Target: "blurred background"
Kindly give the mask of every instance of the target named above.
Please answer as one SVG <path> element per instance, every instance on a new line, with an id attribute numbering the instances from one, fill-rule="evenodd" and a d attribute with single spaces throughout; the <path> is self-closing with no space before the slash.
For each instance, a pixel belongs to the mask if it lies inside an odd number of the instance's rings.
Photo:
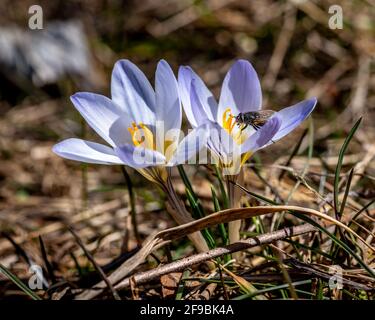
<path id="1" fill-rule="evenodd" d="M 100 141 L 93 131 L 85 125 L 69 100 L 69 96 L 78 91 L 91 91 L 109 96 L 110 77 L 114 63 L 121 58 L 130 59 L 144 71 L 152 83 L 157 62 L 162 58 L 168 61 L 176 73 L 179 65 L 191 65 L 218 97 L 223 76 L 237 58 L 247 59 L 253 64 L 261 80 L 264 99 L 264 108 L 278 110 L 308 97 L 316 96 L 319 102 L 313 114 L 314 134 L 314 152 L 307 178 L 319 188 L 315 173 L 333 173 L 343 139 L 360 116 L 365 117 L 343 164 L 356 167 L 364 179 L 354 187 L 359 203 L 374 199 L 375 153 L 375 83 L 373 58 L 375 51 L 374 0 L 273 1 L 269 0 L 167 0 L 122 1 L 118 0 L 58 0 L 54 1 L 2 0 L 0 6 L 0 232 L 0 262 L 21 276 L 26 272 L 23 261 L 16 252 L 15 243 L 20 246 L 35 260 L 39 259 L 37 236 L 42 235 L 53 261 L 59 261 L 58 272 L 67 273 L 74 264 L 73 255 L 82 266 L 87 262 L 63 227 L 68 223 L 75 226 L 100 263 L 108 262 L 121 250 L 129 250 L 136 245 L 130 226 L 126 187 L 121 170 L 117 167 L 86 165 L 62 159 L 51 153 L 51 147 L 57 142 L 71 136 Z M 136 173 L 129 170 L 136 193 L 140 235 L 142 239 L 154 230 L 173 225 L 170 219 L 165 218 L 163 195 Z M 283 163 L 307 127 L 307 122 L 288 137 L 258 154 L 255 160 L 264 164 Z M 36 4 L 43 9 L 43 30 L 29 30 L 29 8 Z M 343 29 L 329 29 L 329 8 L 333 5 L 341 6 L 343 14 Z M 203 199 L 210 194 L 209 184 L 203 179 L 204 173 L 188 171 L 196 180 L 197 189 Z M 307 141 L 305 136 L 300 149 L 300 157 L 296 157 L 291 165 L 299 171 L 305 164 Z M 254 182 L 245 181 L 251 188 L 265 190 L 254 178 Z M 311 200 L 292 197 L 291 203 Z M 264 177 L 269 172 L 265 166 Z"/>

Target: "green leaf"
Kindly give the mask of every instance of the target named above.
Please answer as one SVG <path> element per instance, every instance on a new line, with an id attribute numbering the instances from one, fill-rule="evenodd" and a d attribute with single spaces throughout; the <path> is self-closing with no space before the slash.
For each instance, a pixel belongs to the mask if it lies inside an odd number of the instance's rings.
<path id="1" fill-rule="evenodd" d="M 223 245 L 225 245 L 229 244 L 229 241 L 226 229 L 224 224 L 222 223 L 217 226 L 219 226 L 219 230 L 223 241 Z M 216 195 L 216 193 L 213 186 L 211 184 L 212 201 L 213 199 L 214 208 L 215 212 L 221 211 L 219 201 Z"/>
<path id="2" fill-rule="evenodd" d="M 305 221 L 311 224 L 321 231 L 322 232 L 329 236 L 333 242 L 350 255 L 374 278 L 375 278 L 375 273 L 354 251 L 344 242 L 339 239 L 333 234 L 326 230 L 326 229 L 310 218 L 298 213 L 294 212 L 295 213 L 291 213 L 300 219 Z"/>
<path id="3" fill-rule="evenodd" d="M 192 194 L 189 189 L 186 188 L 186 194 L 191 207 L 193 212 L 193 217 L 197 219 L 204 217 L 205 215 L 203 211 L 203 208 L 200 203 L 196 196 L 194 197 L 195 194 Z M 214 239 L 209 229 L 202 229 L 202 234 L 206 241 L 210 249 L 216 248 L 216 244 Z"/>
<path id="4" fill-rule="evenodd" d="M 215 170 L 216 175 L 219 183 L 219 186 L 223 203 L 224 205 L 224 209 L 228 209 L 229 207 L 229 199 L 227 194 L 226 189 L 224 185 L 224 181 L 221 174 L 219 169 L 217 165 L 215 163 L 213 166 Z"/>
<path id="5" fill-rule="evenodd" d="M 194 192 L 191 184 L 189 179 L 186 174 L 185 169 L 184 171 L 183 165 L 178 165 L 177 167 L 181 178 L 187 190 L 188 189 L 192 195 Z"/>
<path id="6" fill-rule="evenodd" d="M 334 206 L 336 214 L 338 218 L 341 218 L 340 214 L 339 205 L 338 194 L 339 196 L 339 182 L 340 174 L 345 153 L 350 142 L 358 128 L 362 120 L 362 118 L 360 118 L 355 124 L 352 129 L 351 129 L 342 146 L 340 150 L 339 155 L 338 161 L 336 166 L 334 182 Z"/>
<path id="7" fill-rule="evenodd" d="M 341 217 L 343 213 L 346 203 L 347 199 L 350 189 L 352 179 L 353 177 L 354 169 L 353 167 L 350 171 L 346 186 L 346 187 L 343 199 L 341 205 L 339 215 Z"/>
<path id="8" fill-rule="evenodd" d="M 287 289 L 289 285 L 290 284 L 281 284 L 283 285 L 273 286 L 269 288 L 262 289 L 239 296 L 233 299 L 234 300 L 241 300 L 254 297 L 258 295 L 274 291 L 279 290 Z M 292 283 L 293 287 L 301 285 L 310 284 L 311 282 L 311 280 L 303 280 L 301 281 L 297 281 Z"/>

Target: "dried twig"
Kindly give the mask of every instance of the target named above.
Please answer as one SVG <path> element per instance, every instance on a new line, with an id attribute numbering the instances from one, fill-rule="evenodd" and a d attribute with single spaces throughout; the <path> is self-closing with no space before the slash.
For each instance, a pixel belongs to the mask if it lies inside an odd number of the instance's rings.
<path id="1" fill-rule="evenodd" d="M 284 23 L 280 32 L 274 51 L 270 60 L 268 69 L 263 80 L 263 86 L 268 89 L 273 88 L 278 74 L 282 65 L 285 55 L 290 44 L 294 32 L 296 21 L 296 10 L 290 3 L 286 3 L 286 10 L 284 19 Z"/>
<path id="2" fill-rule="evenodd" d="M 221 223 L 225 223 L 233 221 L 262 215 L 271 213 L 275 213 L 285 211 L 292 211 L 315 216 L 337 225 L 356 237 L 364 243 L 370 250 L 375 251 L 368 243 L 347 226 L 331 217 L 316 210 L 312 209 L 295 206 L 259 206 L 255 207 L 234 209 L 229 209 L 217 212 L 203 218 L 176 227 L 161 231 L 148 237 L 145 242 L 144 246 L 130 259 L 125 262 L 109 276 L 109 280 L 112 284 L 118 282 L 133 271 L 139 264 L 143 263 L 146 257 L 154 250 L 164 245 L 169 241 L 181 238 L 195 232 Z M 90 299 L 98 295 L 106 286 L 105 282 L 101 282 L 92 289 L 86 291 L 76 297 L 78 299 Z"/>
<path id="3" fill-rule="evenodd" d="M 140 273 L 133 276 L 137 283 L 138 284 L 144 284 L 165 274 L 172 272 L 181 271 L 196 264 L 231 253 L 249 249 L 254 247 L 271 243 L 275 241 L 290 237 L 295 236 L 314 231 L 317 229 L 311 225 L 306 224 L 302 225 L 283 229 L 277 231 L 241 241 L 227 246 L 217 248 L 204 253 L 197 254 L 189 257 L 184 258 L 158 268 Z M 130 282 L 128 277 L 115 286 L 116 289 L 121 289 L 129 287 Z"/>

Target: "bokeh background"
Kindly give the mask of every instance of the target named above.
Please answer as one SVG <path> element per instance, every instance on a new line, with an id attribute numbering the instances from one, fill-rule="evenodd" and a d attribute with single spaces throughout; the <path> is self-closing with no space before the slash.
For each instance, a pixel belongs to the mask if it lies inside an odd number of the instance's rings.
<path id="1" fill-rule="evenodd" d="M 319 188 L 319 173 L 332 173 L 336 164 L 338 151 L 345 137 L 357 119 L 363 115 L 363 121 L 344 161 L 345 166 L 356 166 L 359 173 L 354 190 L 358 203 L 364 203 L 374 198 L 375 154 L 375 83 L 373 58 L 375 51 L 374 0 L 273 1 L 269 0 L 160 0 L 129 1 L 111 0 L 63 1 L 1 0 L 0 6 L 0 262 L 22 277 L 27 275 L 27 259 L 41 263 L 38 235 L 41 235 L 58 274 L 69 274 L 77 262 L 82 266 L 88 265 L 87 260 L 66 230 L 66 224 L 73 225 L 100 263 L 105 265 L 122 251 L 130 250 L 137 245 L 131 230 L 126 187 L 120 167 L 85 165 L 62 159 L 51 153 L 51 147 L 57 142 L 71 136 L 100 141 L 90 128 L 86 126 L 69 100 L 69 96 L 78 91 L 90 91 L 109 95 L 110 77 L 113 64 L 120 58 L 129 59 L 138 65 L 153 83 L 155 66 L 160 59 L 166 59 L 177 73 L 178 65 L 191 65 L 217 95 L 226 71 L 237 58 L 248 59 L 255 67 L 261 80 L 264 99 L 264 108 L 278 110 L 308 97 L 316 96 L 319 102 L 313 114 L 314 136 L 314 152 L 306 178 Z M 161 193 L 133 171 L 129 170 L 136 193 L 140 235 L 143 239 L 152 231 L 174 225 L 164 212 L 164 199 Z M 255 160 L 264 164 L 283 163 L 307 127 L 307 123 L 278 143 L 258 154 Z M 330 5 L 339 5 L 343 8 L 344 29 L 331 30 L 328 26 Z M 43 30 L 32 30 L 28 28 L 30 6 L 36 4 L 43 8 Z M 189 173 L 196 181 L 197 191 L 203 199 L 211 193 L 203 172 L 189 169 Z M 300 153 L 290 165 L 297 171 L 305 165 L 307 136 L 300 147 Z M 256 178 L 245 182 L 252 188 L 268 192 Z M 303 192 L 290 203 L 312 202 Z M 0 286 L 0 297 L 10 295 L 6 285 Z M 18 246 L 27 253 L 27 258 L 21 258 Z M 288 184 L 280 187 L 279 192 L 288 192 Z M 262 172 L 265 178 L 269 172 L 266 166 Z"/>

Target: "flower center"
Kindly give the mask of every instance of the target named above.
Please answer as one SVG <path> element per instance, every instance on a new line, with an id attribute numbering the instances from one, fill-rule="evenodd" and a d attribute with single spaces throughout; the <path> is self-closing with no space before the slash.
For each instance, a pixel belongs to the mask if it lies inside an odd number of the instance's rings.
<path id="1" fill-rule="evenodd" d="M 224 111 L 222 120 L 223 124 L 223 128 L 231 135 L 232 133 L 232 131 L 235 125 L 235 117 L 232 115 L 231 110 L 232 109 L 228 108 Z"/>
<path id="2" fill-rule="evenodd" d="M 224 111 L 222 119 L 223 127 L 227 132 L 228 134 L 232 136 L 233 140 L 239 145 L 240 145 L 249 137 L 248 132 L 245 131 L 247 130 L 241 130 L 240 126 L 236 127 L 236 118 L 232 113 L 230 108 L 228 108 Z"/>
<path id="3" fill-rule="evenodd" d="M 141 146 L 147 149 L 155 150 L 155 146 L 153 133 L 152 132 L 147 126 L 142 123 L 137 124 L 133 122 L 131 127 L 127 128 L 131 135 L 132 139 L 132 140 L 135 146 Z"/>

